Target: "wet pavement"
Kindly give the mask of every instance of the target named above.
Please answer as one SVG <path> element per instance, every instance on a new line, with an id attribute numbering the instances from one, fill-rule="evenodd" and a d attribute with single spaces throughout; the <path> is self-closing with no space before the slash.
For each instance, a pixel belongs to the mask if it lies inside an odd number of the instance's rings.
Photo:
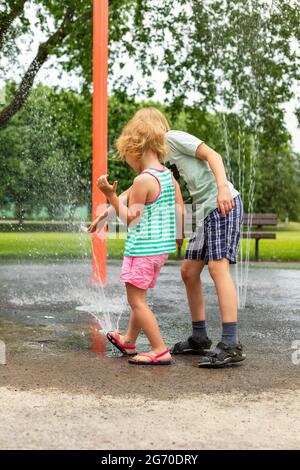
<path id="1" fill-rule="evenodd" d="M 128 365 L 125 358 L 119 358 L 110 348 L 99 331 L 93 316 L 86 310 L 92 310 L 106 327 L 117 324 L 120 316 L 120 329 L 125 329 L 129 312 L 126 301 L 124 288 L 119 282 L 120 262 L 109 262 L 107 284 L 104 295 L 101 290 L 92 288 L 90 282 L 90 265 L 84 262 L 2 264 L 0 270 L 0 337 L 6 344 L 8 366 L 0 368 L 0 385 L 18 386 L 24 389 L 41 388 L 49 386 L 67 389 L 88 389 L 94 393 L 113 395 L 126 394 L 139 394 L 156 397 L 161 396 L 177 397 L 183 394 L 241 391 L 263 391 L 276 388 L 297 389 L 300 384 L 300 366 L 292 362 L 293 343 L 300 339 L 300 270 L 290 269 L 250 267 L 247 306 L 240 313 L 240 336 L 247 353 L 247 362 L 242 366 L 223 370 L 211 371 L 195 369 L 198 359 L 194 357 L 184 358 L 176 357 L 176 364 L 165 370 L 136 369 Z M 163 335 L 168 345 L 190 334 L 190 325 L 184 287 L 180 279 L 179 263 L 170 263 L 164 267 L 150 301 L 157 315 Z M 219 341 L 220 323 L 216 296 L 213 284 L 206 271 L 203 277 L 206 298 L 208 331 L 213 341 Z M 147 348 L 146 338 L 142 337 L 138 345 L 139 349 Z M 126 378 L 123 388 L 119 384 L 120 377 Z M 107 370 L 111 371 L 107 381 Z M 148 380 L 152 375 L 154 382 Z"/>
<path id="2" fill-rule="evenodd" d="M 240 312 L 240 336 L 247 353 L 247 361 L 240 366 L 215 370 L 204 370 L 197 368 L 197 357 L 176 358 L 175 364 L 167 367 L 138 367 L 129 365 L 126 359 L 115 354 L 107 344 L 91 312 L 97 315 L 105 329 L 117 324 L 120 316 L 120 329 L 124 328 L 128 319 L 128 309 L 123 288 L 118 281 L 120 263 L 109 262 L 106 292 L 91 287 L 89 262 L 47 263 L 3 263 L 0 268 L 0 340 L 5 341 L 7 353 L 7 366 L 0 365 L 0 449 L 252 449 L 300 449 L 300 352 L 292 349 L 293 344 L 300 349 L 299 270 L 278 267 L 266 268 L 261 265 L 250 269 L 247 307 Z M 164 268 L 150 301 L 157 315 L 164 338 L 169 345 L 191 333 L 184 289 L 177 263 L 170 263 Z M 206 272 L 204 282 L 207 305 L 208 331 L 214 341 L 219 341 L 220 325 L 215 290 Z M 146 338 L 142 336 L 138 345 L 139 349 L 147 348 Z"/>

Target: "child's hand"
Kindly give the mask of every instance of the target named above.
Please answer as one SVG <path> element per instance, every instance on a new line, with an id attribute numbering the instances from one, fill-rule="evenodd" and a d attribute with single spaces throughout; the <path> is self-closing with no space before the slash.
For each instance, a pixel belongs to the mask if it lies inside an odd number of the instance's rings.
<path id="1" fill-rule="evenodd" d="M 229 213 L 234 206 L 234 202 L 230 191 L 227 184 L 218 187 L 218 191 L 217 202 L 218 208 L 222 215 L 224 215 L 224 216 Z"/>
<path id="2" fill-rule="evenodd" d="M 95 232 L 100 221 L 101 221 L 107 217 L 108 217 L 108 210 L 105 210 L 104 212 L 94 219 L 94 220 L 88 228 L 87 231 L 89 233 L 93 233 Z"/>
<path id="3" fill-rule="evenodd" d="M 103 175 L 98 178 L 97 183 L 96 183 L 98 188 L 105 194 L 108 199 L 113 196 L 116 192 L 118 183 L 117 181 L 114 181 L 113 185 L 110 184 L 107 179 L 107 175 Z"/>
<path id="4" fill-rule="evenodd" d="M 99 221 L 97 217 L 91 224 L 88 228 L 87 231 L 89 233 L 94 233 L 96 231 L 98 222 Z"/>

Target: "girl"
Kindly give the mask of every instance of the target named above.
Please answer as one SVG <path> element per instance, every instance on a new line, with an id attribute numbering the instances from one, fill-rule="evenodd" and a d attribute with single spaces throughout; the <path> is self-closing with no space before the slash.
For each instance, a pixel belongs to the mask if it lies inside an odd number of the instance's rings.
<path id="1" fill-rule="evenodd" d="M 183 202 L 179 186 L 173 178 L 172 174 L 162 163 L 165 159 L 168 149 L 165 139 L 165 132 L 161 125 L 144 121 L 135 116 L 127 124 L 117 142 L 117 149 L 120 160 L 124 160 L 138 173 L 129 192 L 128 208 L 124 203 L 124 199 L 116 195 L 117 181 L 110 185 L 105 174 L 98 179 L 98 187 L 103 192 L 121 220 L 129 226 L 120 280 L 126 284 L 127 297 L 131 310 L 128 331 L 123 335 L 116 331 L 108 333 L 107 339 L 124 354 L 131 356 L 128 363 L 136 365 L 171 365 L 171 356 L 160 333 L 156 319 L 147 302 L 147 290 L 154 287 L 161 269 L 167 260 L 169 253 L 176 251 L 176 218 L 175 203 L 179 205 L 179 210 L 183 208 Z M 145 333 L 151 345 L 151 350 L 147 353 L 136 354 L 135 342 L 142 329 Z"/>
<path id="2" fill-rule="evenodd" d="M 192 335 L 186 340 L 176 343 L 170 352 L 174 354 L 200 354 L 199 367 L 221 367 L 231 363 L 243 362 L 246 357 L 243 347 L 238 338 L 237 323 L 237 296 L 229 265 L 237 262 L 238 246 L 243 215 L 243 205 L 239 193 L 227 179 L 222 159 L 220 155 L 198 138 L 185 132 L 175 130 L 171 130 L 167 121 L 160 111 L 154 108 L 143 109 L 138 112 L 139 118 L 146 122 L 159 123 L 165 127 L 166 139 L 170 149 L 167 159 L 170 164 L 175 167 L 185 182 L 186 186 L 201 217 L 197 226 L 188 243 L 181 269 L 182 278 L 185 284 L 187 296 L 192 318 Z M 218 298 L 222 329 L 221 339 L 213 351 L 208 351 L 212 343 L 207 336 L 205 316 L 205 299 L 200 276 L 206 264 L 213 280 Z"/>

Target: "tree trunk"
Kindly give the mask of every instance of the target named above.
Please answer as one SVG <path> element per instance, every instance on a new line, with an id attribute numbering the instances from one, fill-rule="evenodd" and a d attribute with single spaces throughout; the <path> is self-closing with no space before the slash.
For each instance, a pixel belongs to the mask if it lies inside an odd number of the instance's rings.
<path id="1" fill-rule="evenodd" d="M 18 221 L 19 229 L 22 229 L 23 227 L 25 212 L 25 210 L 23 208 L 22 202 L 18 202 L 17 204 L 16 213 Z"/>
<path id="2" fill-rule="evenodd" d="M 73 18 L 74 12 L 73 8 L 69 7 L 66 12 L 64 19 L 59 29 L 45 42 L 40 45 L 36 56 L 31 63 L 22 80 L 15 96 L 11 103 L 0 112 L 0 127 L 3 127 L 22 107 L 29 95 L 35 78 L 39 70 L 46 60 L 49 54 L 50 48 L 61 42 L 68 33 L 68 27 Z"/>
<path id="3" fill-rule="evenodd" d="M 25 3 L 29 0 L 19 0 L 17 1 L 16 1 L 14 6 L 8 14 L 2 14 L 0 17 L 0 50 L 2 49 L 7 31 L 8 31 L 10 26 L 18 16 L 20 16 L 23 12 Z"/>

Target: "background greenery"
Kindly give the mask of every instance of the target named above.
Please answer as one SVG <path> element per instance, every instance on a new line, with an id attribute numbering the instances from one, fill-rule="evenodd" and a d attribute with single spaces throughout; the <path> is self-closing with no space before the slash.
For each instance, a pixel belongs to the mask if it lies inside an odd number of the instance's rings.
<path id="1" fill-rule="evenodd" d="M 293 85 L 300 79 L 300 3 L 292 0 L 167 0 L 160 2 L 153 0 L 109 0 L 109 77 L 111 93 L 109 100 L 109 178 L 119 180 L 119 191 L 128 188 L 134 175 L 127 166 L 114 160 L 114 142 L 123 126 L 139 107 L 151 105 L 159 107 L 167 116 L 172 128 L 184 130 L 201 138 L 223 155 L 229 178 L 242 193 L 246 211 L 277 213 L 281 220 L 300 220 L 300 156 L 292 148 L 290 135 L 286 128 L 284 105 L 293 98 Z M 92 19 L 92 0 L 9 0 L 1 3 L 0 22 L 0 45 L 1 77 L 12 76 L 11 71 L 17 71 L 0 92 L 0 213 L 4 217 L 8 214 L 19 221 L 41 219 L 71 221 L 78 216 L 78 208 L 87 208 L 79 217 L 89 219 L 91 203 Z M 37 72 L 51 59 L 64 70 L 81 78 L 79 90 L 65 90 L 36 83 Z M 280 251 L 282 246 L 297 246 L 295 232 L 279 233 L 278 241 L 260 241 L 262 256 L 276 257 L 273 246 L 288 260 L 296 256 L 289 251 Z M 21 43 L 34 37 L 37 27 L 46 37 L 36 50 L 28 50 L 32 60 L 25 66 L 20 61 Z M 163 103 L 154 103 L 154 77 L 159 72 L 165 94 Z M 64 234 L 72 252 L 77 235 Z M 9 250 L 10 237 L 3 234 L 1 244 Z M 40 240 L 49 246 L 52 235 L 44 234 Z M 113 255 L 120 247 L 109 241 Z M 300 119 L 300 105 L 296 102 L 295 115 Z M 136 74 L 126 65 L 130 62 L 135 64 Z M 53 250 L 60 250 L 54 234 Z M 25 234 L 20 234 L 20 243 L 27 239 Z M 69 250 L 65 248 L 59 252 L 66 254 Z M 183 185 L 184 196 L 188 197 Z"/>
<path id="2" fill-rule="evenodd" d="M 25 106 L 0 132 L 0 210 L 13 208 L 15 219 L 35 219 L 44 207 L 44 218 L 55 219 L 74 219 L 75 209 L 81 206 L 91 207 L 91 96 L 83 96 L 71 91 L 57 91 L 39 84 L 32 92 Z M 125 190 L 131 183 L 134 174 L 127 165 L 114 160 L 114 142 L 124 125 L 137 109 L 143 106 L 154 105 L 160 108 L 168 117 L 172 128 L 184 130 L 198 136 L 223 155 L 229 177 L 238 189 L 242 191 L 244 202 L 247 210 L 248 198 L 251 193 L 254 167 L 255 171 L 255 189 L 254 212 L 275 212 L 283 219 L 298 220 L 300 211 L 300 156 L 293 151 L 289 142 L 290 136 L 286 130 L 282 129 L 282 142 L 275 146 L 267 141 L 262 141 L 258 155 L 255 154 L 255 135 L 243 125 L 241 118 L 232 113 L 215 113 L 203 111 L 196 107 L 186 105 L 174 115 L 168 106 L 150 102 L 137 102 L 123 95 L 117 94 L 109 98 L 109 173 L 111 180 L 119 179 L 119 191 Z M 7 102 L 14 91 L 14 84 L 8 84 L 5 91 Z M 188 196 L 183 186 L 183 191 L 188 201 Z M 227 121 L 224 129 L 224 116 Z"/>
<path id="3" fill-rule="evenodd" d="M 60 259 L 65 258 L 72 259 L 84 259 L 91 254 L 91 240 L 89 235 L 78 233 L 60 233 L 30 232 L 28 233 L 0 233 L 0 259 L 12 259 L 16 260 L 25 259 Z M 276 232 L 277 240 L 261 240 L 259 245 L 260 247 L 260 259 L 263 261 L 300 261 L 300 223 L 292 223 L 287 225 L 282 224 Z M 124 239 L 113 239 L 108 236 L 107 245 L 108 258 L 121 258 L 124 250 Z M 251 243 L 250 259 L 254 259 L 254 239 Z M 176 259 L 176 254 L 170 256 L 171 259 Z"/>

